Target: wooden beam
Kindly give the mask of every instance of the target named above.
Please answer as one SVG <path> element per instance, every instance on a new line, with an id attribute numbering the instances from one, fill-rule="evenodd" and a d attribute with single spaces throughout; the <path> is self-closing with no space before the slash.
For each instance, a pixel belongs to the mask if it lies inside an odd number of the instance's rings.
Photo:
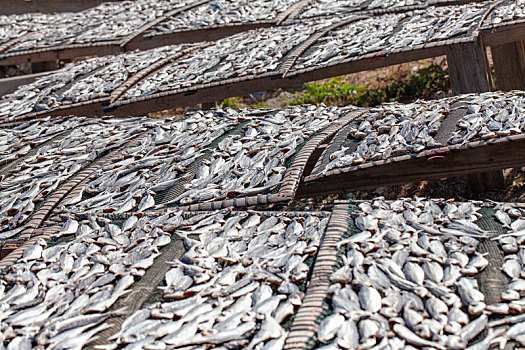
<path id="1" fill-rule="evenodd" d="M 107 42 L 91 45 L 74 45 L 63 47 L 55 47 L 25 51 L 18 54 L 15 53 L 11 54 L 0 55 L 0 65 L 13 65 L 30 62 L 39 62 L 56 60 L 73 59 L 89 56 L 103 56 L 116 54 L 122 52 L 122 50 L 118 44 L 118 42 Z"/>
<path id="2" fill-rule="evenodd" d="M 525 90 L 525 51 L 522 41 L 518 41 L 499 45 L 495 45 L 491 47 L 492 55 L 496 77 L 496 86 L 498 90 L 508 91 L 511 90 Z"/>
<path id="3" fill-rule="evenodd" d="M 302 183 L 298 189 L 296 199 L 312 197 L 331 194 L 346 193 L 358 190 L 368 190 L 384 186 L 390 186 L 414 182 L 488 172 L 515 167 L 521 167 L 525 162 L 525 139 L 508 142 L 498 142 L 494 144 L 471 149 L 452 150 L 437 157 L 423 157 L 361 169 L 354 170 L 346 173 L 328 176 L 309 183 Z"/>
<path id="4" fill-rule="evenodd" d="M 39 0 L 35 1 L 21 0 L 0 0 L 0 15 L 6 15 L 30 13 L 40 12 L 43 13 L 68 12 L 77 12 L 94 7 L 104 2 L 112 2 L 118 0 L 71 0 L 67 1 L 61 0 Z"/>

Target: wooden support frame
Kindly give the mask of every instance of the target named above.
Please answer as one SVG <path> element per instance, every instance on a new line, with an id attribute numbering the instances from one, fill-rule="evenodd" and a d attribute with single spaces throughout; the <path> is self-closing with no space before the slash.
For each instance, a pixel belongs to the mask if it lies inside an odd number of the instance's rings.
<path id="1" fill-rule="evenodd" d="M 485 92 L 490 91 L 491 87 L 486 54 L 484 47 L 480 38 L 474 42 L 452 45 L 446 48 L 446 55 L 448 64 L 451 87 L 454 94 L 460 94 L 476 92 Z M 482 192 L 487 190 L 504 188 L 505 182 L 502 170 L 491 173 L 479 174 L 469 177 L 469 182 L 471 187 L 474 192 Z"/>

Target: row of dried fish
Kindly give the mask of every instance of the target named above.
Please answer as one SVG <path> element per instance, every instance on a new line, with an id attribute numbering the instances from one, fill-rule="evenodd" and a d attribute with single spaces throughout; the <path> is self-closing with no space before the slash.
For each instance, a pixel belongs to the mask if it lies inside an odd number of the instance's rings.
<path id="1" fill-rule="evenodd" d="M 316 30 L 330 23 L 333 19 L 324 21 L 278 28 L 262 29 L 239 34 L 202 47 L 184 55 L 173 63 L 153 73 L 127 90 L 123 98 L 131 98 L 155 93 L 160 91 L 181 88 L 203 83 L 208 83 L 230 78 L 264 73 L 277 70 L 286 54 Z M 139 71 L 172 54 L 177 53 L 192 45 L 174 45 L 146 51 L 138 51 L 111 56 L 94 58 L 68 65 L 56 73 L 39 79 L 32 83 L 21 87 L 13 93 L 5 96 L 0 101 L 0 116 L 10 118 L 29 113 L 52 109 L 68 104 L 108 96 L 119 87 L 125 80 Z"/>
<path id="2" fill-rule="evenodd" d="M 47 107 L 51 106 L 55 106 L 61 102 L 61 98 L 59 94 L 59 91 L 76 79 L 78 79 L 98 67 L 103 66 L 108 59 L 106 58 L 96 58 L 82 61 L 77 63 L 68 65 L 54 73 L 38 79 L 33 83 L 22 86 L 13 93 L 3 96 L 0 100 L 0 115 L 4 120 L 11 119 L 11 117 L 26 114 L 35 111 L 43 110 Z M 115 58 L 112 55 L 111 59 Z"/>
<path id="3" fill-rule="evenodd" d="M 241 77 L 258 76 L 270 72 L 277 72 L 290 52 L 305 41 L 314 33 L 342 20 L 337 17 L 325 17 L 274 28 L 264 28 L 241 33 L 196 49 L 144 78 L 125 92 L 120 99 L 130 99 L 170 90 L 174 90 Z M 427 11 L 418 11 L 402 14 L 394 14 L 364 19 L 334 30 L 299 57 L 292 70 L 314 67 L 319 64 L 332 63 L 365 53 L 387 51 L 463 34 L 479 24 L 479 20 L 486 9 L 486 3 L 432 8 Z M 106 97 L 122 84 L 124 80 L 142 67 L 150 65 L 169 54 L 179 52 L 185 46 L 178 45 L 171 47 L 146 51 L 142 53 L 129 53 L 90 60 L 66 67 L 55 74 L 42 78 L 31 84 L 20 87 L 17 91 L 0 100 L 0 116 L 11 117 L 54 108 L 72 102 L 85 101 L 99 97 Z"/>
<path id="4" fill-rule="evenodd" d="M 489 308 L 474 276 L 490 264 L 483 254 L 476 252 L 480 241 L 488 237 L 488 233 L 477 226 L 476 221 L 481 217 L 479 204 L 472 202 L 457 204 L 452 201 L 416 199 L 402 199 L 390 203 L 379 198 L 369 202 L 362 202 L 353 214 L 353 222 L 357 232 L 337 244 L 342 248 L 342 266 L 332 274 L 330 309 L 333 313 L 321 322 L 317 332 L 318 342 L 326 345 L 322 349 L 388 348 L 393 349 L 419 348 L 450 349 L 464 349 L 482 332 L 487 329 Z M 503 332 L 490 330 L 487 336 L 471 349 L 488 349 L 503 337 Z"/>
<path id="5" fill-rule="evenodd" d="M 0 129 L 0 170 L 1 166 L 18 159 L 26 155 L 36 147 L 60 135 L 67 130 L 77 126 L 84 120 L 80 118 L 58 118 L 54 119 L 49 118 L 23 123 L 12 128 Z M 0 180 L 4 178 L 0 176 Z"/>
<path id="6" fill-rule="evenodd" d="M 80 123 L 64 138 L 58 138 L 50 143 L 39 148 L 36 153 L 23 159 L 11 168 L 0 184 L 0 241 L 13 237 L 24 229 L 23 223 L 30 217 L 37 205 L 45 200 L 47 196 L 54 191 L 70 177 L 83 168 L 90 164 L 105 152 L 124 144 L 145 129 L 137 119 L 107 119 L 103 120 L 87 121 Z M 64 123 L 65 127 L 72 123 Z"/>
<path id="7" fill-rule="evenodd" d="M 123 150 L 118 158 L 102 170 L 97 178 L 86 184 L 80 193 L 70 201 L 64 204 L 62 209 L 68 212 L 99 211 L 122 213 L 138 210 L 142 212 L 154 206 L 156 195 L 173 187 L 183 180 L 187 175 L 188 167 L 208 151 L 210 144 L 240 123 L 241 118 L 247 117 L 232 110 L 218 110 L 213 112 L 206 112 L 200 111 L 190 114 L 180 121 L 164 120 L 150 121 L 152 132 L 145 135 L 140 144 L 135 147 Z"/>
<path id="8" fill-rule="evenodd" d="M 294 217 L 282 214 L 244 214 L 220 214 L 204 215 L 200 222 L 192 226 L 185 232 L 175 231 L 183 240 L 187 250 L 181 258 L 170 263 L 171 268 L 165 275 L 164 285 L 158 288 L 163 289 L 163 299 L 135 312 L 125 320 L 117 336 L 118 344 L 129 344 L 130 348 L 158 349 L 183 347 L 189 349 L 232 348 L 255 349 L 282 349 L 288 332 L 283 326 L 301 305 L 304 294 L 301 287 L 307 277 L 309 267 L 306 260 L 316 252 L 329 219 L 310 215 Z M 190 238 L 189 234 L 199 234 L 198 238 Z"/>
<path id="9" fill-rule="evenodd" d="M 87 44 L 97 42 L 118 40 L 131 34 L 145 24 L 176 8 L 185 6 L 196 0 L 136 0 L 134 1 L 127 1 L 103 3 L 96 7 L 84 11 L 72 13 L 44 14 L 28 14 L 0 16 L 0 44 L 25 35 L 23 39 L 8 48 L 7 52 L 11 52 L 63 45 L 80 44 Z"/>
<path id="10" fill-rule="evenodd" d="M 348 109 L 307 106 L 290 108 L 272 113 L 260 118 L 254 118 L 248 124 L 244 125 L 241 132 L 230 135 L 220 141 L 217 148 L 207 157 L 203 160 L 194 177 L 184 186 L 184 190 L 180 195 L 163 205 L 184 205 L 222 199 L 266 193 L 281 185 L 286 170 L 287 163 L 296 153 L 298 149 L 310 136 L 327 127 L 345 113 Z"/>
<path id="11" fill-rule="evenodd" d="M 331 23 L 334 19 L 323 19 L 323 20 L 291 25 L 290 26 L 259 29 L 237 34 L 224 39 L 219 40 L 212 45 L 194 51 L 186 55 L 172 64 L 152 74 L 128 90 L 122 98 L 132 98 L 151 94 L 167 90 L 174 90 L 191 86 L 219 81 L 228 79 L 253 75 L 260 75 L 268 72 L 277 71 L 284 58 L 291 50 L 304 41 L 317 30 Z"/>
<path id="12" fill-rule="evenodd" d="M 216 26 L 226 26 L 236 24 L 244 24 L 259 21 L 270 21 L 275 20 L 278 15 L 300 0 L 287 0 L 283 1 L 275 0 L 268 1 L 256 0 L 243 0 L 239 1 L 229 0 L 215 0 L 176 15 L 161 23 L 150 32 L 149 35 L 162 34 L 173 32 Z"/>
<path id="13" fill-rule="evenodd" d="M 169 244 L 171 240 L 169 231 L 178 228 L 183 222 L 183 217 L 176 212 L 156 217 L 129 218 L 119 227 L 106 218 L 90 216 L 82 220 L 68 218 L 63 227 L 53 238 L 68 236 L 73 238 L 66 242 L 48 246 L 45 240 L 40 240 L 26 250 L 21 261 L 10 267 L 6 275 L 0 281 L 0 347 L 10 349 L 28 349 L 37 348 L 60 349 L 81 349 L 98 333 L 110 326 L 103 321 L 114 315 L 122 314 L 124 310 L 106 312 L 120 296 L 128 293 L 136 278 L 140 278 L 151 265 L 159 254 L 159 249 Z"/>
<path id="14" fill-rule="evenodd" d="M 376 52 L 388 53 L 396 49 L 408 49 L 415 46 L 446 39 L 450 39 L 469 34 L 481 24 L 483 16 L 488 8 L 487 2 L 459 6 L 433 7 L 423 10 L 417 10 L 400 14 L 389 14 L 357 21 L 335 30 L 323 37 L 297 60 L 294 69 L 308 68 L 321 64 L 333 64 L 349 58 Z"/>
<path id="15" fill-rule="evenodd" d="M 167 46 L 146 51 L 136 51 L 108 57 L 98 57 L 67 65 L 57 73 L 38 79 L 34 82 L 24 86 L 13 93 L 5 96 L 0 101 L 0 114 L 8 116 L 15 116 L 37 111 L 50 110 L 65 105 L 108 96 L 119 87 L 128 79 L 139 71 L 170 55 L 186 48 L 191 45 L 179 45 L 177 46 Z"/>
<path id="16" fill-rule="evenodd" d="M 0 344 L 8 349 L 30 349 L 38 346 L 53 349 L 81 349 L 111 324 L 105 322 L 110 316 L 128 314 L 121 330 L 112 338 L 121 343 L 150 348 L 166 345 L 177 346 L 196 344 L 211 347 L 220 344 L 262 346 L 280 349 L 287 333 L 281 324 L 293 314 L 301 303 L 304 294 L 301 288 L 309 270 L 305 260 L 316 252 L 329 218 L 314 215 L 294 217 L 281 214 L 233 214 L 226 211 L 196 215 L 185 219 L 177 212 L 168 212 L 164 214 L 128 217 L 120 226 L 108 219 L 84 214 L 81 219 L 69 217 L 55 237 L 74 236 L 67 242 L 49 246 L 42 239 L 26 250 L 21 261 L 10 267 L 7 273 L 0 281 Z M 136 279 L 142 277 L 161 253 L 159 249 L 171 243 L 173 231 L 183 240 L 186 251 L 165 274 L 164 301 L 152 304 L 132 314 L 126 309 L 107 311 L 120 296 L 129 293 Z M 116 343 L 103 348 L 115 348 Z"/>
<path id="17" fill-rule="evenodd" d="M 502 23 L 506 23 L 525 19 L 525 0 L 509 0 L 499 5 L 490 13 L 490 15 L 485 23 L 487 25 L 496 25 Z"/>
<path id="18" fill-rule="evenodd" d="M 347 142 L 342 144 L 341 148 L 329 155 L 330 161 L 323 171 L 327 172 L 335 168 L 343 168 L 364 163 L 368 161 L 379 160 L 410 153 L 415 153 L 440 146 L 464 144 L 470 142 L 489 139 L 522 133 L 525 129 L 525 121 L 522 117 L 525 113 L 525 95 L 519 91 L 505 92 L 491 92 L 479 94 L 470 94 L 433 101 L 419 101 L 409 104 L 386 104 L 380 107 L 367 110 L 362 116 L 348 126 L 350 130 Z M 447 135 L 437 135 L 445 118 L 453 118 L 452 112 L 463 113 L 462 117 L 452 121 L 452 131 Z"/>

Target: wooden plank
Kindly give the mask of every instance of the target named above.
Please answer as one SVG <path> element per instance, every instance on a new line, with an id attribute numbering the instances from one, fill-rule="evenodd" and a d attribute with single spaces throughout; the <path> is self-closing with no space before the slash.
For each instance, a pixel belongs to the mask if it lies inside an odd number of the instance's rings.
<path id="1" fill-rule="evenodd" d="M 475 92 L 485 92 L 490 90 L 490 88 L 485 60 L 485 52 L 479 40 L 473 43 L 467 43 L 451 45 L 446 48 L 446 53 L 449 71 L 451 86 L 454 94 L 459 94 Z"/>
<path id="2" fill-rule="evenodd" d="M 104 2 L 113 2 L 119 0 L 70 0 L 66 1 L 62 0 L 38 0 L 34 1 L 22 0 L 0 0 L 0 15 L 6 15 L 30 13 L 39 12 L 44 13 L 67 12 L 77 12 L 94 7 Z"/>
<path id="3" fill-rule="evenodd" d="M 31 83 L 37 79 L 47 75 L 51 74 L 51 72 L 45 72 L 41 73 L 33 74 L 12 77 L 0 79 L 0 97 L 7 94 L 11 93 L 17 90 L 19 86 Z"/>
<path id="4" fill-rule="evenodd" d="M 490 28 L 483 28 L 480 34 L 483 44 L 487 46 L 493 46 L 521 40 L 525 40 L 525 20 L 520 20 L 513 22 L 495 26 Z"/>
<path id="5" fill-rule="evenodd" d="M 522 41 L 518 41 L 499 45 L 495 45 L 491 47 L 492 55 L 496 77 L 496 81 L 497 89 L 505 91 L 514 90 L 525 90 L 525 51 Z"/>
<path id="6" fill-rule="evenodd" d="M 430 180 L 479 173 L 488 172 L 515 167 L 522 167 L 525 163 L 525 137 L 511 141 L 500 141 L 488 145 L 470 149 L 451 150 L 445 153 L 435 152 L 434 156 L 430 155 L 413 159 L 350 171 L 345 173 L 328 176 L 309 183 L 302 183 L 298 189 L 296 196 L 297 199 L 329 194 L 346 193 L 358 190 L 369 190 L 379 187 L 397 185 L 426 180 Z"/>

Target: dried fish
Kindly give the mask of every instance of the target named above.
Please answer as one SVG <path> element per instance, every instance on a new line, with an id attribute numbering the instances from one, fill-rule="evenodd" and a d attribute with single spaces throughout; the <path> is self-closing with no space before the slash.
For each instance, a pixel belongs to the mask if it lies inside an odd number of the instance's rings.
<path id="1" fill-rule="evenodd" d="M 521 133 L 525 126 L 520 116 L 525 112 L 525 106 L 522 92 L 496 93 L 491 92 L 476 95 L 471 94 L 432 101 L 419 101 L 409 104 L 402 104 L 390 103 L 377 108 L 366 109 L 363 115 L 349 126 L 348 142 L 355 143 L 356 147 L 349 147 L 347 143 L 343 143 L 340 149 L 335 150 L 330 156 L 330 161 L 322 171 L 325 173 L 333 169 L 350 167 L 370 161 L 385 159 L 409 153 L 416 153 L 445 145 L 435 139 L 443 121 L 453 111 L 462 105 L 466 114 L 457 121 L 456 128 L 451 137 L 446 142 L 451 145 L 459 145 L 487 138 L 488 125 L 493 121 L 501 124 L 500 130 L 492 134 L 489 138 L 495 138 L 517 133 Z M 500 210 L 501 220 L 508 223 L 511 218 Z"/>
<path id="2" fill-rule="evenodd" d="M 478 216 L 474 215 L 480 208 L 473 202 L 462 203 L 452 218 L 452 203 L 440 200 L 406 199 L 388 202 L 378 198 L 368 202 L 362 202 L 352 215 L 356 228 L 363 229 L 363 223 L 374 222 L 375 233 L 358 240 L 347 239 L 340 242 L 343 249 L 343 268 L 348 268 L 353 278 L 346 282 L 336 277 L 337 283 L 331 286 L 331 314 L 322 322 L 317 334 L 318 341 L 322 344 L 332 342 L 344 348 L 360 348 L 385 347 L 398 348 L 393 344 L 400 344 L 441 349 L 463 349 L 488 326 L 488 313 L 492 312 L 484 303 L 485 299 L 470 271 L 458 266 L 470 266 L 477 273 L 487 266 L 484 256 L 474 251 L 480 240 L 472 240 L 471 233 L 484 234 L 483 230 L 475 225 Z M 495 334 L 491 332 L 478 346 L 506 340 L 499 329 Z M 358 253 L 363 256 L 362 263 L 352 264 L 350 258 Z M 339 332 L 339 328 L 348 323 L 348 332 Z M 462 252 L 463 248 L 473 244 L 472 252 Z M 385 241 L 382 237 L 388 234 L 397 239 Z M 446 233 L 452 226 L 458 232 L 453 235 Z M 423 217 L 426 225 L 420 225 Z M 338 275 L 340 270 L 336 270 L 333 275 Z M 452 266 L 458 268 L 451 273 Z M 399 252 L 406 252 L 402 258 Z M 399 232 L 395 236 L 392 231 Z"/>
<path id="3" fill-rule="evenodd" d="M 287 333 L 282 325 L 288 315 L 292 314 L 300 304 L 303 296 L 297 284 L 301 280 L 293 279 L 294 271 L 288 272 L 286 261 L 295 260 L 297 256 L 303 261 L 309 254 L 304 247 L 319 244 L 320 234 L 326 227 L 327 219 L 309 215 L 301 219 L 282 215 L 270 215 L 263 217 L 256 213 L 246 215 L 226 212 L 216 212 L 201 222 L 208 230 L 195 240 L 195 245 L 178 260 L 172 262 L 173 268 L 165 274 L 166 285 L 161 287 L 165 301 L 156 304 L 149 308 L 137 312 L 128 319 L 116 338 L 119 343 L 138 347 L 144 339 L 151 339 L 152 347 L 167 344 L 174 346 L 233 346 L 242 340 L 245 348 L 282 348 Z M 298 230 L 299 240 L 288 246 L 282 246 L 278 243 L 286 236 L 286 232 L 298 225 L 302 228 Z M 198 282 L 192 268 L 210 276 L 209 282 Z M 229 230 L 234 227 L 245 232 L 240 236 L 229 236 Z M 268 234 L 256 233 L 261 227 L 269 226 Z M 181 235 L 188 229 L 183 226 L 177 233 Z M 145 318 L 149 315 L 157 315 L 159 319 Z M 288 285 L 288 291 L 281 291 L 284 284 Z M 179 319 L 173 320 L 173 315 L 179 315 Z M 227 247 L 222 252 L 221 246 Z"/>

